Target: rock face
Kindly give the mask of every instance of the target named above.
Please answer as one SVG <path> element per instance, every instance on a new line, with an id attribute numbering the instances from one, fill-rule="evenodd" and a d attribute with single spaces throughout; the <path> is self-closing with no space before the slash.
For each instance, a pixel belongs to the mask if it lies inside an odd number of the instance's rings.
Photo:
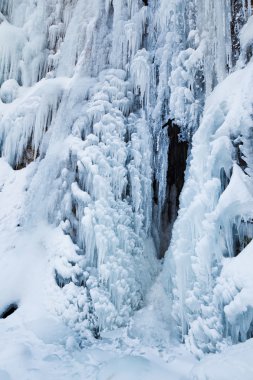
<path id="1" fill-rule="evenodd" d="M 223 0 L 157 0 L 143 1 L 121 0 L 0 0 L 0 153 L 14 170 L 27 172 L 29 180 L 23 192 L 22 226 L 28 229 L 43 222 L 54 227 L 54 238 L 43 243 L 50 252 L 51 292 L 57 299 L 55 310 L 82 340 L 100 336 L 99 331 L 125 325 L 134 312 L 145 304 L 146 296 L 159 271 L 161 258 L 170 244 L 159 279 L 172 303 L 172 314 L 182 338 L 197 355 L 217 350 L 224 339 L 243 340 L 252 335 L 252 302 L 243 298 L 243 321 L 237 311 L 232 311 L 234 301 L 243 295 L 244 283 L 230 275 L 227 268 L 237 255 L 238 261 L 252 239 L 252 120 L 250 89 L 252 74 L 251 59 L 253 38 L 251 2 Z M 233 282 L 233 291 L 227 286 L 229 294 L 221 294 L 220 286 Z M 168 119 L 175 122 L 166 129 L 161 128 Z M 22 311 L 22 298 L 18 307 Z"/>

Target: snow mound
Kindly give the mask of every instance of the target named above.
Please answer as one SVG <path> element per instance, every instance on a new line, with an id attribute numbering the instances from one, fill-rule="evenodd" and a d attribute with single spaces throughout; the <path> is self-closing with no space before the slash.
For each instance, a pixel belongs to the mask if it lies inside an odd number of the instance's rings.
<path id="1" fill-rule="evenodd" d="M 239 380 L 243 378 L 245 380 L 251 380 L 253 376 L 252 361 L 253 340 L 252 339 L 244 343 L 239 344 L 236 346 L 226 348 L 222 353 L 208 356 L 201 361 L 193 370 L 191 374 L 191 378 L 195 380 L 226 380 L 229 378 L 235 380 Z"/>
<path id="2" fill-rule="evenodd" d="M 97 380 L 104 380 L 112 378 L 116 380 L 139 380 L 144 378 L 147 380 L 159 379 L 160 380 L 167 380 L 169 375 L 167 371 L 161 367 L 151 362 L 147 359 L 142 357 L 129 356 L 118 359 L 114 359 L 108 362 L 100 371 L 97 377 Z"/>

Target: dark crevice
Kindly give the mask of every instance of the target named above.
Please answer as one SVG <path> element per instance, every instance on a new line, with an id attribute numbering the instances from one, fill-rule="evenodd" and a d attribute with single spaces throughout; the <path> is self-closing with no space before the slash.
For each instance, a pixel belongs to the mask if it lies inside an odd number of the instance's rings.
<path id="1" fill-rule="evenodd" d="M 178 214 L 179 206 L 179 199 L 184 183 L 186 166 L 187 162 L 189 142 L 187 141 L 181 141 L 180 136 L 180 127 L 172 120 L 167 123 L 168 127 L 169 146 L 168 153 L 168 162 L 167 181 L 166 198 L 161 215 L 161 227 L 160 250 L 160 258 L 164 257 L 164 255 L 169 245 L 171 238 L 173 226 Z"/>
<path id="2" fill-rule="evenodd" d="M 55 280 L 57 284 L 60 288 L 62 288 L 73 281 L 72 280 L 71 278 L 65 278 L 62 276 L 56 271 L 55 272 Z"/>
<path id="3" fill-rule="evenodd" d="M 240 135 L 238 138 L 233 140 L 232 142 L 235 149 L 235 158 L 236 162 L 238 165 L 243 171 L 247 175 L 246 170 L 248 166 L 246 161 L 244 160 L 246 159 L 242 151 L 243 143 L 242 138 Z"/>
<path id="4" fill-rule="evenodd" d="M 154 175 L 152 184 L 153 190 L 153 201 L 156 206 L 158 205 L 159 199 L 159 186 L 155 176 L 155 173 Z"/>
<path id="5" fill-rule="evenodd" d="M 232 226 L 233 249 L 233 256 L 235 257 L 239 255 L 248 244 L 252 241 L 253 237 L 253 221 L 246 221 L 242 220 L 239 224 L 234 223 Z"/>
<path id="6" fill-rule="evenodd" d="M 35 152 L 34 148 L 32 147 L 32 143 L 30 142 L 27 147 L 24 151 L 22 158 L 19 163 L 16 164 L 14 168 L 14 170 L 20 170 L 24 168 L 37 159 L 39 155 L 39 152 Z"/>
<path id="7" fill-rule="evenodd" d="M 11 303 L 13 304 L 8 305 L 2 313 L 1 312 L 0 319 L 5 319 L 11 315 L 18 309 L 18 305 L 15 303 Z"/>
<path id="8" fill-rule="evenodd" d="M 253 48 L 251 45 L 247 47 L 246 54 L 246 58 L 245 56 L 246 60 L 246 63 L 248 63 L 251 59 L 253 55 Z"/>
<path id="9" fill-rule="evenodd" d="M 241 29 L 245 22 L 245 18 L 243 12 L 243 0 L 231 0 L 231 10 L 232 14 L 231 27 L 232 52 L 232 65 L 233 67 L 236 63 L 239 57 L 241 49 L 240 46 L 240 42 L 239 33 Z"/>
<path id="10" fill-rule="evenodd" d="M 232 174 L 232 167 L 230 170 L 229 177 L 227 174 L 224 168 L 222 167 L 220 171 L 220 175 L 221 189 L 221 193 L 223 193 L 226 189 L 228 186 L 229 185 Z"/>
<path id="11" fill-rule="evenodd" d="M 236 66 L 235 65 L 239 57 L 241 52 L 240 39 L 240 31 L 245 24 L 247 20 L 247 14 L 249 14 L 249 7 L 253 8 L 253 1 L 246 2 L 243 0 L 231 0 L 231 30 L 232 52 L 232 66 Z M 252 56 L 252 47 L 249 47 L 246 53 L 246 57 L 247 63 Z"/>
<path id="12" fill-rule="evenodd" d="M 252 322 L 248 331 L 247 332 L 247 339 L 246 337 L 247 340 L 253 338 L 253 322 Z"/>

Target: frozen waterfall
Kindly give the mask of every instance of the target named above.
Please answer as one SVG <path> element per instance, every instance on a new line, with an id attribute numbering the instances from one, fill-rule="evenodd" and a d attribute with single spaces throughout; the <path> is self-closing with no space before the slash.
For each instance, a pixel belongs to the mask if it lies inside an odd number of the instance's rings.
<path id="1" fill-rule="evenodd" d="M 153 302 L 157 294 L 149 291 L 153 285 L 163 288 L 163 297 L 171 302 L 167 319 L 171 318 L 179 340 L 185 342 L 191 351 L 198 356 L 219 350 L 224 344 L 244 341 L 253 336 L 253 284 L 247 268 L 252 263 L 253 213 L 253 132 L 251 87 L 253 75 L 252 56 L 253 39 L 252 2 L 247 0 L 27 0 L 0 0 L 0 150 L 4 168 L 27 177 L 25 186 L 22 181 L 22 209 L 19 216 L 21 227 L 32 230 L 43 223 L 53 229 L 49 240 L 39 237 L 49 253 L 50 285 L 48 308 L 61 318 L 75 332 L 81 346 L 104 331 L 127 325 L 134 312 Z"/>

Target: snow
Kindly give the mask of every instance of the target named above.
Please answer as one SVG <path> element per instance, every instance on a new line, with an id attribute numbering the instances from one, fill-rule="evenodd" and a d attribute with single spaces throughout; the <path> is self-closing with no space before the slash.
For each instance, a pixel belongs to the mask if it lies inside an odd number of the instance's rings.
<path id="1" fill-rule="evenodd" d="M 237 354 L 246 378 L 252 374 L 249 366 L 253 317 L 253 284 L 251 279 L 253 224 L 252 95 L 253 65 L 251 61 L 252 21 L 251 1 L 242 1 L 239 10 L 232 10 L 230 0 L 170 0 L 150 1 L 147 7 L 142 1 L 122 0 L 22 0 L 0 1 L 0 316 L 13 302 L 19 307 L 7 319 L 0 319 L 0 379 L 119 379 L 224 379 L 221 363 L 225 359 L 229 376 L 244 376 L 235 366 Z M 168 149 L 173 149 L 170 138 L 161 125 L 173 118 L 180 131 L 180 140 L 188 143 L 190 149 L 178 218 L 174 227 L 171 244 L 164 260 L 158 260 L 163 233 L 162 218 L 168 198 Z M 236 63 L 235 36 L 241 44 L 241 56 Z M 228 347 L 241 342 L 237 347 Z"/>
<path id="2" fill-rule="evenodd" d="M 228 328 L 232 330 L 231 332 L 233 340 L 239 340 L 244 341 L 252 334 L 252 319 L 253 299 L 252 295 L 253 283 L 250 271 L 252 265 L 253 245 L 252 240 L 241 253 L 241 254 L 233 259 L 229 259 L 224 265 L 221 275 L 214 291 L 216 297 L 224 304 L 224 311 L 228 324 Z"/>
<path id="3" fill-rule="evenodd" d="M 247 20 L 249 21 L 245 24 L 241 30 L 240 35 L 241 46 L 244 51 L 247 49 L 250 44 L 252 44 L 252 39 L 253 21 L 253 16 L 252 16 Z"/>
<path id="4" fill-rule="evenodd" d="M 17 81 L 14 79 L 9 79 L 2 84 L 1 89 L 1 99 L 3 103 L 10 103 L 14 100 L 15 100 L 18 94 L 18 89 L 19 87 Z"/>
<path id="5" fill-rule="evenodd" d="M 201 363 L 194 368 L 191 375 L 194 380 L 202 380 L 206 379 L 213 380 L 226 380 L 229 378 L 234 380 L 238 380 L 242 378 L 246 380 L 251 380 L 253 375 L 252 368 L 252 350 L 253 340 L 251 339 L 245 343 L 230 347 L 224 350 L 221 354 L 211 355 L 207 356 Z"/>

